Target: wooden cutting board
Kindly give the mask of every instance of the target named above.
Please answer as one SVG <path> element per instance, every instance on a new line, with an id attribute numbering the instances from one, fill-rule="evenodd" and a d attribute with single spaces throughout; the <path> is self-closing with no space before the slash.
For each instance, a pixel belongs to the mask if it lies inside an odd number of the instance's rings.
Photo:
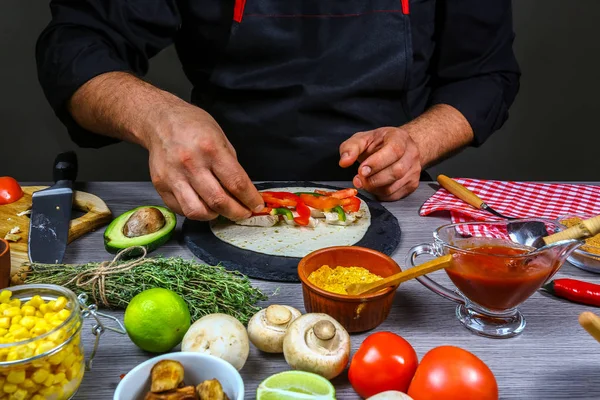
<path id="1" fill-rule="evenodd" d="M 47 188 L 49 186 L 22 186 L 24 194 L 22 198 L 12 204 L 0 205 L 0 238 L 4 238 L 6 234 L 16 226 L 21 230 L 18 234 L 22 238 L 16 242 L 10 242 L 11 262 L 11 276 L 16 273 L 24 262 L 29 262 L 28 253 L 28 237 L 30 220 L 29 215 L 17 215 L 20 213 L 31 209 L 32 201 L 32 194 L 36 191 Z M 71 220 L 68 240 L 68 244 L 83 235 L 109 222 L 112 218 L 112 213 L 103 200 L 92 194 L 80 191 L 74 191 L 73 204 L 74 209 L 84 212 L 85 214 L 80 217 Z"/>

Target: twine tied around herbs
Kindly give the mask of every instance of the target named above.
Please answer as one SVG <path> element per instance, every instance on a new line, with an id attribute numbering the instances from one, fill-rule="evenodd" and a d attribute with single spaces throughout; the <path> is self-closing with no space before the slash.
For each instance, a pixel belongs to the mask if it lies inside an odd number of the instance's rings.
<path id="1" fill-rule="evenodd" d="M 121 273 L 129 271 L 137 266 L 142 265 L 147 254 L 147 249 L 143 246 L 133 246 L 118 252 L 113 260 L 101 262 L 96 268 L 80 273 L 68 282 L 67 285 L 74 282 L 78 288 L 91 285 L 91 290 L 94 302 L 98 302 L 96 295 L 96 291 L 104 306 L 109 307 L 110 305 L 106 297 L 105 290 L 105 278 L 109 275 Z M 142 254 L 138 257 L 127 262 L 119 263 L 124 256 L 131 251 L 137 249 L 141 250 Z"/>

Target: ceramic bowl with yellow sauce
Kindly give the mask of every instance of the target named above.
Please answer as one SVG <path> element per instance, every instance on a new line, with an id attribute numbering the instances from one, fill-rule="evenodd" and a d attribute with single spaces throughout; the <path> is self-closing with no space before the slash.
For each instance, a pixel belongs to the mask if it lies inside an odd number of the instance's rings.
<path id="1" fill-rule="evenodd" d="M 389 287 L 376 293 L 363 295 L 351 295 L 343 294 L 343 289 L 346 284 L 361 282 L 369 282 L 379 277 L 384 278 L 402 271 L 400 267 L 392 258 L 378 251 L 358 246 L 336 246 L 324 248 L 313 252 L 301 259 L 298 266 L 298 274 L 302 284 L 303 296 L 306 312 L 326 313 L 340 322 L 348 332 L 362 332 L 370 330 L 381 324 L 387 317 L 391 308 L 396 290 L 398 286 Z M 351 268 L 345 271 L 336 267 Z M 317 271 L 317 275 L 313 274 L 309 280 L 310 274 Z"/>
<path id="2" fill-rule="evenodd" d="M 600 273 L 600 234 L 596 235 L 596 236 L 586 239 L 584 245 L 572 252 L 567 261 L 576 267 L 591 272 Z M 558 218 L 558 222 L 568 228 L 584 220 L 596 216 L 594 215 L 566 215 Z"/>

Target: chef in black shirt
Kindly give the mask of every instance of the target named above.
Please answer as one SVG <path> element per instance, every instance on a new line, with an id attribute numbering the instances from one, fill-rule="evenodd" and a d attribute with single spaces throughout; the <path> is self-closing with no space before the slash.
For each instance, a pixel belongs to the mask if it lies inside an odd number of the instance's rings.
<path id="1" fill-rule="evenodd" d="M 250 180 L 352 180 L 354 185 L 370 192 L 383 201 L 398 200 L 415 190 L 423 170 L 466 146 L 479 146 L 504 123 L 519 86 L 519 68 L 512 49 L 513 37 L 511 0 L 137 0 L 51 0 L 52 20 L 39 37 L 36 52 L 39 80 L 52 107 L 78 146 L 98 148 L 124 139 L 147 148 L 152 182 L 168 207 L 192 219 L 209 220 L 220 214 L 232 219 L 245 218 L 262 207 L 262 199 Z M 141 80 L 152 57 L 174 42 L 185 73 L 193 85 L 190 103 Z"/>

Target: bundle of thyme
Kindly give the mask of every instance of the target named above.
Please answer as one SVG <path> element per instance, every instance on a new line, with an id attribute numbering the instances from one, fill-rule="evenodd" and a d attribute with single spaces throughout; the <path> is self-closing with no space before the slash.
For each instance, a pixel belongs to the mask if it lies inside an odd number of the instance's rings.
<path id="1" fill-rule="evenodd" d="M 89 263 L 80 265 L 62 264 L 28 264 L 26 269 L 20 274 L 23 282 L 29 284 L 53 284 L 66 287 L 78 294 L 84 292 L 93 299 L 100 307 L 125 309 L 132 298 L 142 291 L 157 287 L 171 290 L 180 295 L 188 304 L 193 321 L 205 315 L 213 313 L 226 313 L 236 318 L 245 325 L 252 316 L 261 309 L 255 304 L 268 298 L 259 289 L 254 287 L 246 276 L 236 271 L 228 271 L 220 265 L 214 266 L 199 263 L 192 260 L 185 260 L 180 257 L 166 257 L 143 258 L 133 261 L 119 261 L 118 256 L 110 263 Z"/>

